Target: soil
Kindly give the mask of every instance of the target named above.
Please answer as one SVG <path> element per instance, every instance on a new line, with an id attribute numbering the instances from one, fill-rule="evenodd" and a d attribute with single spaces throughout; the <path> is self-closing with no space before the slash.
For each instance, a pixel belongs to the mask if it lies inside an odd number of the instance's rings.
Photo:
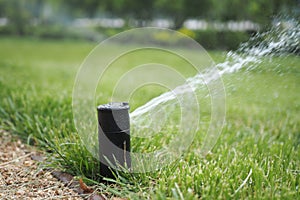
<path id="1" fill-rule="evenodd" d="M 40 168 L 36 160 L 40 159 L 39 152 L 35 150 L 31 147 L 24 144 L 18 139 L 13 137 L 7 132 L 0 130 L 0 199 L 71 199 L 84 199 L 84 197 L 77 192 L 70 188 L 63 182 L 54 177 L 52 170 L 45 170 Z"/>

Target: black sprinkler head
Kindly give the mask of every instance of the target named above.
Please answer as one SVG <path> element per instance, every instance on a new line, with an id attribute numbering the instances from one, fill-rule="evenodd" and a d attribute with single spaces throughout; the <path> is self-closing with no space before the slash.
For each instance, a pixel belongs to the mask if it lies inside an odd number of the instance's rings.
<path id="1" fill-rule="evenodd" d="M 114 178 L 112 170 L 117 169 L 121 166 L 128 169 L 131 167 L 130 148 L 130 127 L 129 108 L 129 104 L 123 102 L 121 103 L 110 103 L 101 105 L 97 107 L 98 115 L 98 134 L 99 144 L 100 168 L 100 172 L 101 176 L 110 178 Z"/>

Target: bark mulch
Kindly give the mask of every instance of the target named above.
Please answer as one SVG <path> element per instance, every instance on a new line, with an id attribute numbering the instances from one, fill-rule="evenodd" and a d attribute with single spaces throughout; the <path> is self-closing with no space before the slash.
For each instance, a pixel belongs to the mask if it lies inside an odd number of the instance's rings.
<path id="1" fill-rule="evenodd" d="M 38 164 L 38 160 L 43 159 L 39 152 L 33 148 L 24 144 L 17 138 L 12 137 L 8 132 L 2 131 L 0 129 L 0 199 L 67 199 L 77 200 L 86 199 L 106 199 L 105 196 L 91 193 L 93 191 L 86 191 L 88 190 L 85 184 L 80 181 L 73 181 L 73 176 L 57 171 L 41 169 Z M 84 194 L 89 193 L 91 194 Z"/>

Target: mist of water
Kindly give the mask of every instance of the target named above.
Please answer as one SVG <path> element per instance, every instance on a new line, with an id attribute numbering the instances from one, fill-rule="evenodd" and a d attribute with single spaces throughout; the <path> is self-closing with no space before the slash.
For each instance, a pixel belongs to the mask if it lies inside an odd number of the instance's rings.
<path id="1" fill-rule="evenodd" d="M 262 61 L 264 57 L 268 56 L 268 57 L 285 55 L 290 53 L 299 54 L 300 38 L 300 24 L 295 20 L 288 20 L 274 25 L 270 30 L 263 33 L 259 33 L 250 38 L 248 42 L 241 44 L 238 50 L 228 52 L 224 62 L 216 64 L 215 66 L 218 70 L 219 75 L 231 74 L 239 71 L 242 69 L 246 71 L 250 71 L 256 68 Z M 183 98 L 190 95 L 192 89 L 193 92 L 203 89 L 204 85 L 213 80 L 220 78 L 209 68 L 204 72 L 187 79 L 186 83 L 177 87 L 173 90 L 162 94 L 136 109 L 130 113 L 131 122 L 134 126 L 141 127 L 149 127 L 152 122 L 149 116 L 150 115 L 158 110 L 165 110 L 172 105 L 176 104 L 176 99 L 179 97 Z M 157 119 L 158 121 L 162 119 Z"/>

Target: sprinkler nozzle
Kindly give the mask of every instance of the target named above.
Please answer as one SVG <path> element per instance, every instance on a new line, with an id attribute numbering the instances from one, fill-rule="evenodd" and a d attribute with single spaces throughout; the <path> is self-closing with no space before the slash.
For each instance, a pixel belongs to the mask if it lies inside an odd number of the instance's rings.
<path id="1" fill-rule="evenodd" d="M 111 102 L 113 103 L 104 104 L 97 107 L 98 115 L 98 132 L 99 146 L 100 168 L 100 172 L 101 176 L 110 178 L 114 178 L 112 171 L 121 167 L 129 169 L 131 167 L 130 148 L 130 129 L 129 108 L 129 104 L 124 102 L 118 103 Z"/>

